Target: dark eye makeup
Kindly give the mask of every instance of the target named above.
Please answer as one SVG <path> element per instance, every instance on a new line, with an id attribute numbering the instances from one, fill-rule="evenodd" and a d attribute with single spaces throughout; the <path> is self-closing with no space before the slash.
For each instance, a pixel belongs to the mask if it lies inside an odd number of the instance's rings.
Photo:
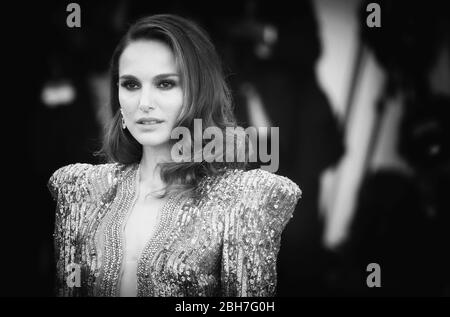
<path id="1" fill-rule="evenodd" d="M 176 82 L 174 80 L 170 80 L 166 79 L 167 80 L 162 80 L 158 81 L 157 86 L 158 88 L 165 89 L 170 89 L 176 86 Z"/>
<path id="2" fill-rule="evenodd" d="M 140 88 L 140 84 L 137 81 L 133 80 L 125 80 L 120 83 L 121 86 L 129 90 L 135 90 Z"/>
<path id="3" fill-rule="evenodd" d="M 160 79 L 156 81 L 155 86 L 160 89 L 164 90 L 168 90 L 176 86 L 177 85 L 177 81 L 170 79 Z M 128 79 L 120 82 L 120 86 L 124 87 L 126 89 L 131 91 L 139 89 L 141 86 L 139 82 L 136 80 Z"/>

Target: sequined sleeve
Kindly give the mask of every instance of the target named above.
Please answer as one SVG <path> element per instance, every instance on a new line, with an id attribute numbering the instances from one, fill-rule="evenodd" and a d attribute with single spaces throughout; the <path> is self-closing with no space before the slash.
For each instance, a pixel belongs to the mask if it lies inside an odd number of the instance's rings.
<path id="1" fill-rule="evenodd" d="M 106 191 L 110 182 L 108 179 L 109 171 L 113 166 L 112 164 L 94 165 L 77 163 L 62 167 L 53 173 L 49 180 L 47 185 L 52 196 L 57 203 L 55 216 L 54 237 L 54 243 L 56 270 L 56 281 L 55 290 L 57 296 L 77 296 L 80 290 L 76 288 L 71 288 L 67 286 L 66 279 L 69 275 L 66 271 L 68 265 L 74 263 L 79 263 L 79 250 L 77 250 L 79 236 L 79 230 L 85 218 L 93 208 L 98 203 L 102 193 Z"/>
<path id="2" fill-rule="evenodd" d="M 258 169 L 245 172 L 239 182 L 237 191 L 241 198 L 237 199 L 237 203 L 229 206 L 224 218 L 224 239 L 222 255 L 221 272 L 222 296 L 274 296 L 277 282 L 276 262 L 280 246 L 281 233 L 291 218 L 296 205 L 301 196 L 301 191 L 297 185 L 287 178 Z"/>

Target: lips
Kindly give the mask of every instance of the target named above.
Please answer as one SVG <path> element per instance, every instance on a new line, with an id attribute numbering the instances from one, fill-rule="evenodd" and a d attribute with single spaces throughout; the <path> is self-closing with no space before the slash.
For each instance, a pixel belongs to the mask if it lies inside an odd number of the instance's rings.
<path id="1" fill-rule="evenodd" d="M 136 121 L 139 124 L 145 125 L 149 125 L 161 123 L 164 121 L 156 118 L 141 118 Z"/>

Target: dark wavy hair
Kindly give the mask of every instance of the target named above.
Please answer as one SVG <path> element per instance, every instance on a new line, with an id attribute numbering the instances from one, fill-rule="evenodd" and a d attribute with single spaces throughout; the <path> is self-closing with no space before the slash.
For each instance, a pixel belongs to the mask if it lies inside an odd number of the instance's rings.
<path id="1" fill-rule="evenodd" d="M 177 65 L 180 72 L 183 91 L 183 106 L 179 117 L 176 126 L 188 128 L 193 138 L 194 132 L 194 119 L 202 119 L 202 132 L 209 127 L 218 127 L 226 134 L 226 127 L 236 128 L 236 121 L 233 114 L 231 93 L 224 77 L 221 61 L 211 41 L 205 31 L 192 21 L 175 15 L 165 14 L 159 14 L 142 18 L 135 22 L 120 41 L 113 54 L 110 67 L 110 101 L 113 113 L 113 118 L 106 132 L 102 148 L 98 153 L 106 157 L 107 161 L 128 165 L 140 162 L 142 155 L 142 147 L 130 133 L 127 129 L 122 129 L 118 93 L 119 59 L 124 50 L 131 42 L 139 40 L 158 40 L 168 45 L 174 54 Z M 248 138 L 244 136 L 234 133 L 232 137 L 236 145 L 235 150 L 244 145 L 245 153 L 245 158 L 244 162 L 225 163 L 226 150 L 222 152 L 218 151 L 217 156 L 223 155 L 223 162 L 202 160 L 201 162 L 166 162 L 160 163 L 161 178 L 167 185 L 164 196 L 168 193 L 192 193 L 201 178 L 221 173 L 229 168 L 236 168 L 245 169 L 248 161 Z M 168 140 L 172 145 L 179 140 Z M 202 140 L 202 151 L 206 142 Z M 192 149 L 194 142 L 190 140 Z"/>

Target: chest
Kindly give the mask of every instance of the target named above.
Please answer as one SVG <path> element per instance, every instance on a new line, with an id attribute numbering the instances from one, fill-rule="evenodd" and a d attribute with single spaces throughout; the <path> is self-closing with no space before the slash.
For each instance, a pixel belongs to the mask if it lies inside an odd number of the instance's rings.
<path id="1" fill-rule="evenodd" d="M 134 205 L 131 206 L 129 213 L 125 219 L 124 233 L 125 255 L 125 260 L 135 262 L 138 260 L 140 255 L 146 244 L 154 234 L 160 220 L 161 210 L 168 199 L 163 199 L 144 197 L 139 197 L 136 201 Z"/>
<path id="2" fill-rule="evenodd" d="M 170 282 L 179 283 L 193 283 L 186 277 L 199 276 L 215 285 L 216 277 L 221 256 L 223 231 L 226 227 L 223 208 L 230 206 L 204 198 L 198 200 L 182 197 L 178 198 L 156 199 L 143 199 L 139 192 L 136 196 L 130 195 L 130 191 L 119 188 L 117 195 L 102 219 L 100 228 L 97 232 L 98 240 L 96 244 L 100 257 L 96 264 L 100 278 L 96 280 L 98 294 L 108 294 L 116 296 L 130 292 L 133 296 L 151 293 Z"/>

